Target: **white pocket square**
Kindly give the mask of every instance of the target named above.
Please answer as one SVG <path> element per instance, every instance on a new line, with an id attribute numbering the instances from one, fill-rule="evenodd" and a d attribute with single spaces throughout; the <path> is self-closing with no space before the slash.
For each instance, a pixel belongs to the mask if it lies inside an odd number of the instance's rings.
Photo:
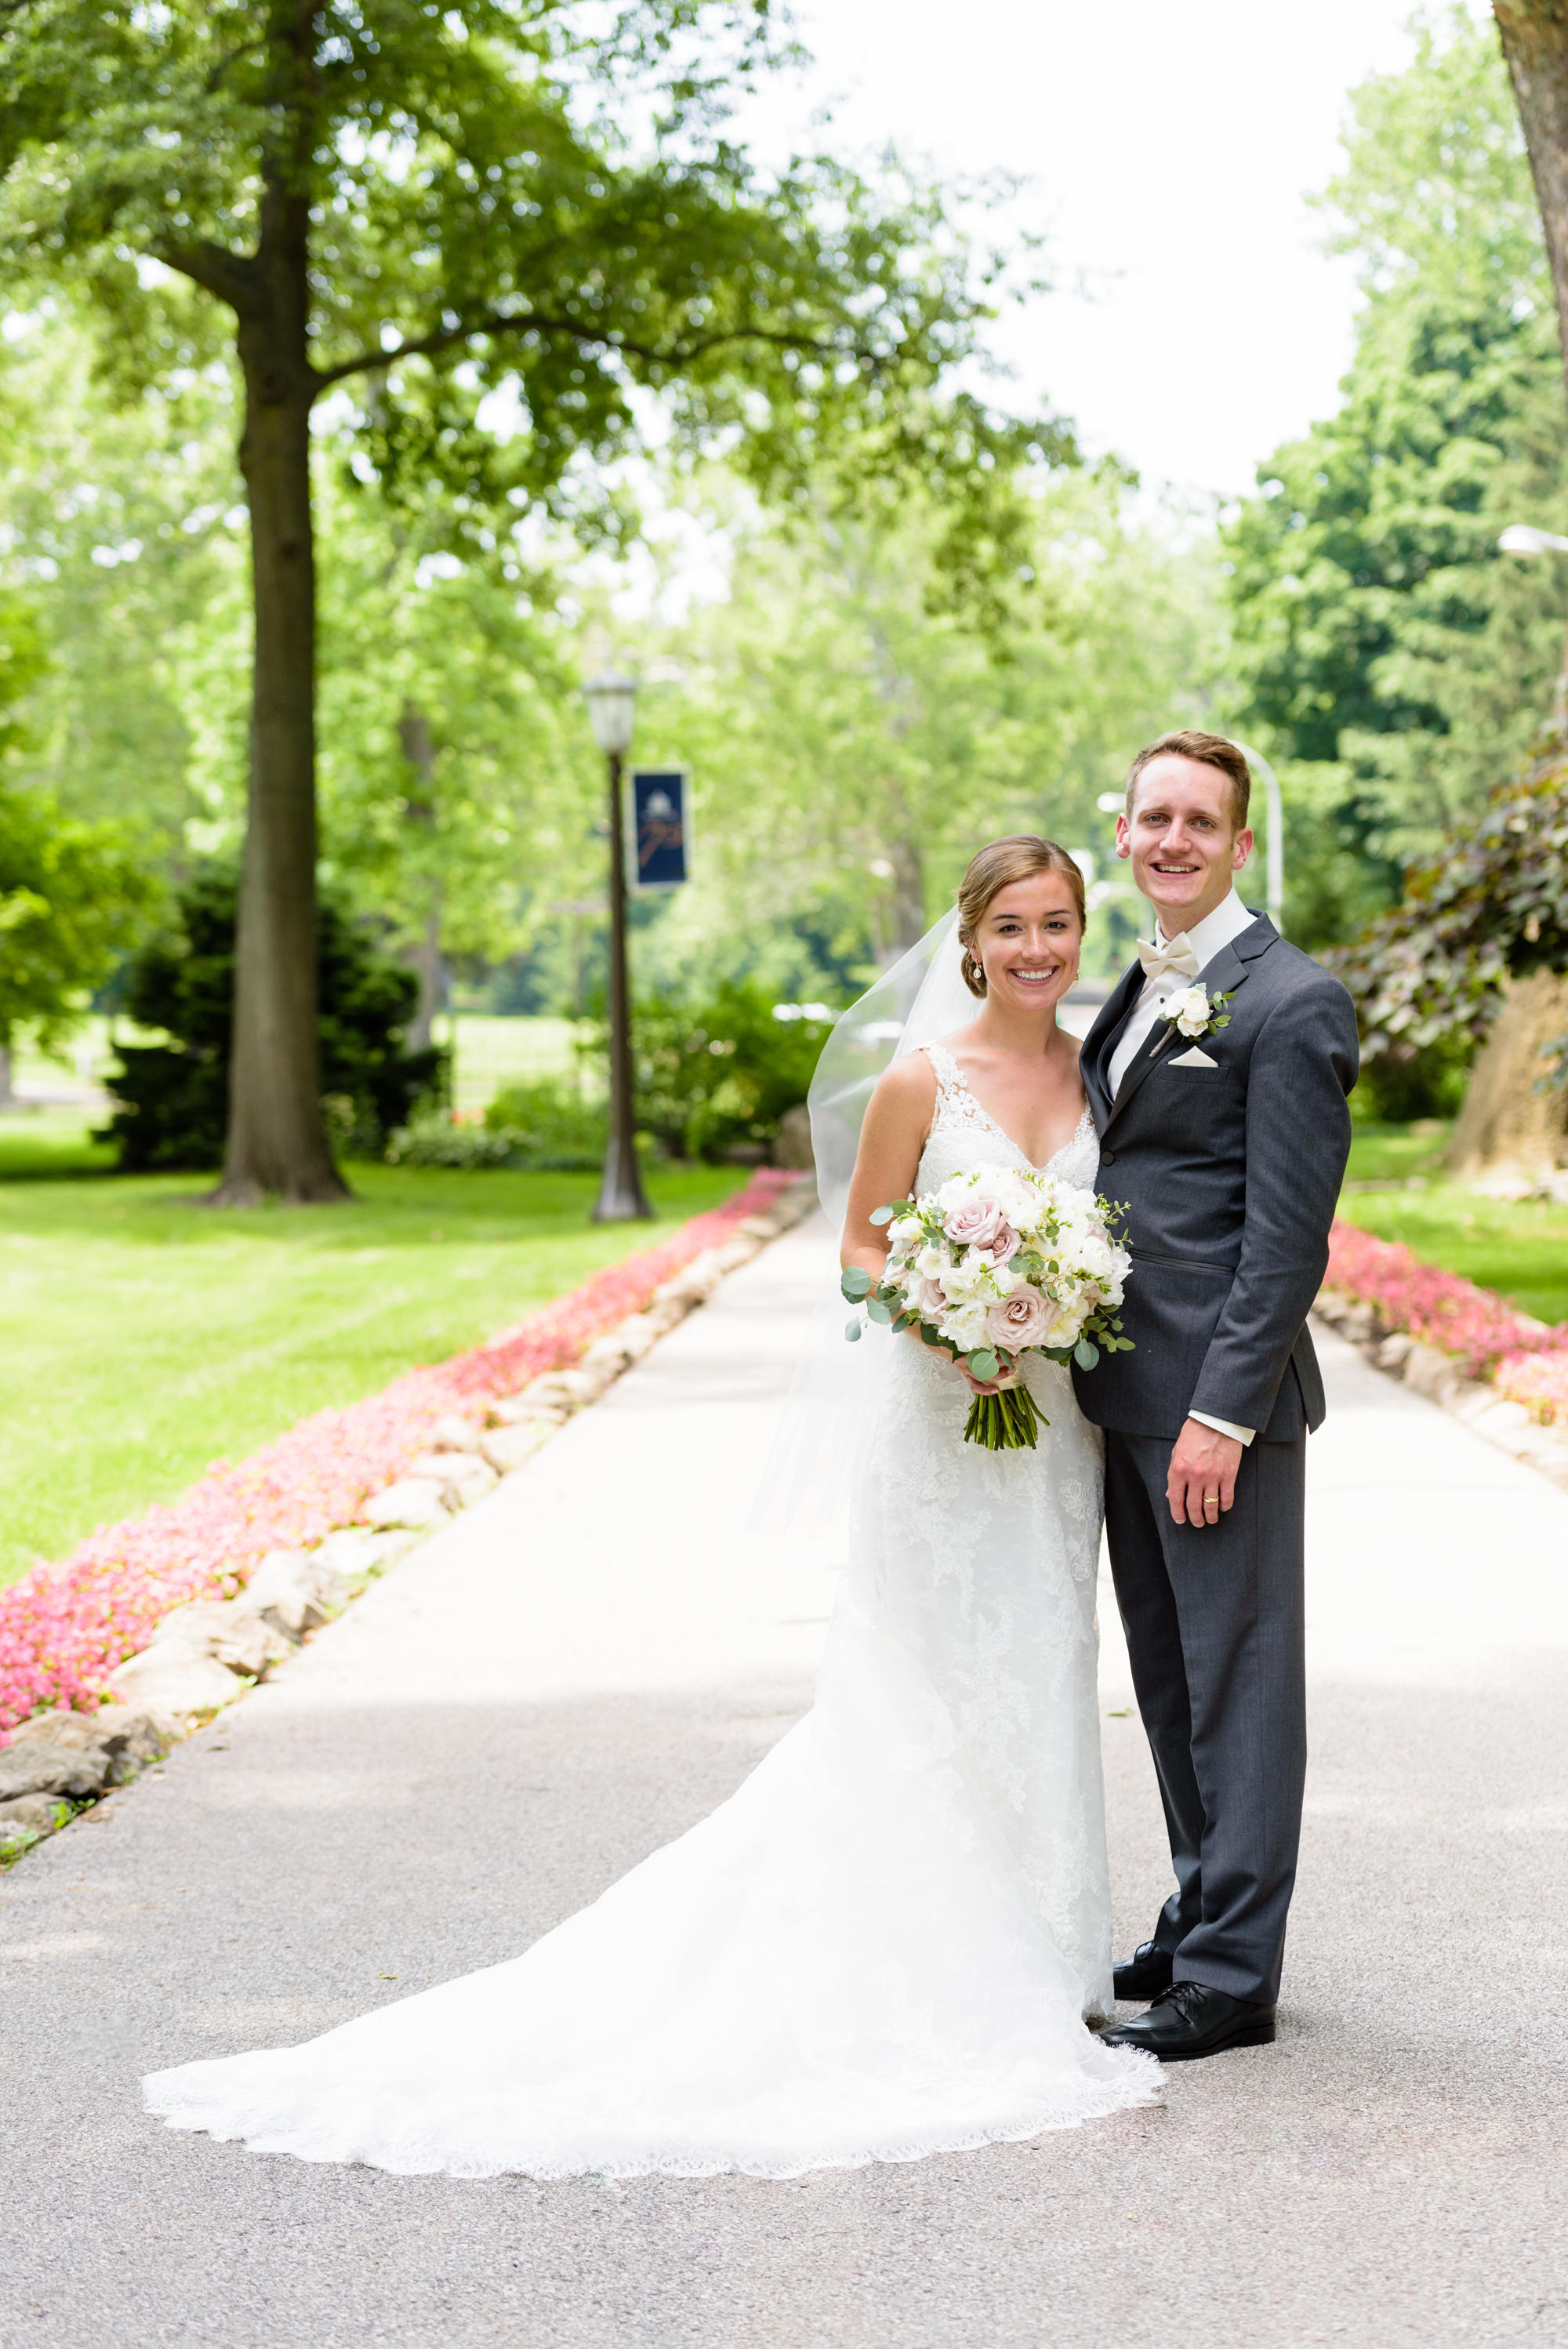
<path id="1" fill-rule="evenodd" d="M 1189 1067 L 1215 1068 L 1219 1064 L 1199 1047 L 1195 1045 L 1185 1052 L 1172 1059 L 1171 1065 L 1174 1067 Z"/>

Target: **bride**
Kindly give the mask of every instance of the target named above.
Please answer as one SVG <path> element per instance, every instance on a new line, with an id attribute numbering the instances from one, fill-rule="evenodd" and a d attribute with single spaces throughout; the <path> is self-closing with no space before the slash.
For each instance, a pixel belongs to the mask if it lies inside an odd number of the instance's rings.
<path id="1" fill-rule="evenodd" d="M 1078 1413 L 1067 1371 L 1031 1352 L 1023 1371 L 1047 1426 L 1036 1451 L 992 1453 L 963 1442 L 969 1374 L 909 1334 L 845 1346 L 835 1288 L 830 1344 L 816 1347 L 794 1429 L 832 1431 L 793 1483 L 849 1481 L 851 1547 L 812 1709 L 727 1803 L 520 1957 L 389 2005 L 295 2047 L 188 2064 L 146 2080 L 148 2106 L 172 2125 L 310 2159 L 469 2177 L 746 2173 L 778 2178 L 1023 2138 L 1156 2099 L 1161 2074 L 1147 2054 L 1104 2045 L 1088 2028 L 1111 2003 L 1109 1905 L 1096 1698 L 1095 1588 L 1101 1515 L 1100 1436 Z M 886 1248 L 871 1209 L 980 1164 L 1028 1164 L 1092 1188 L 1099 1147 L 1058 1004 L 1077 972 L 1085 921 L 1082 879 L 1062 849 L 1026 835 L 994 842 L 972 860 L 953 916 L 838 1025 L 812 1089 L 813 1127 L 826 1199 L 849 1174 L 842 1259 L 879 1271 Z M 872 1084 L 890 1033 L 902 1050 Z"/>

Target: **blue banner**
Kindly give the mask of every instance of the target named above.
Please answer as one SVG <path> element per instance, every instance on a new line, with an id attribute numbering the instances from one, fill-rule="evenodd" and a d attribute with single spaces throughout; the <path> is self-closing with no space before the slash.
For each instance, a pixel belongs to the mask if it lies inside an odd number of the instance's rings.
<path id="1" fill-rule="evenodd" d="M 633 887 L 643 891 L 678 886 L 688 880 L 690 771 L 638 769 L 632 771 Z"/>

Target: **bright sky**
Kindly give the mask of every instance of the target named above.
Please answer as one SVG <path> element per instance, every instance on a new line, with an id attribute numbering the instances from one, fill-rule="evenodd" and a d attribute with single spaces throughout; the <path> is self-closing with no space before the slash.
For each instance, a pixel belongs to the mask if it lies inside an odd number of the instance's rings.
<path id="1" fill-rule="evenodd" d="M 1092 298 L 1064 289 L 1035 302 L 999 335 L 1022 401 L 1045 398 L 1076 420 L 1091 454 L 1113 449 L 1154 483 L 1229 493 L 1252 486 L 1254 468 L 1277 443 L 1332 410 L 1350 352 L 1356 295 L 1349 264 L 1321 253 L 1322 221 L 1305 200 L 1336 171 L 1346 93 L 1368 73 L 1398 68 L 1409 56 L 1410 0 L 1123 0 L 1117 7 L 1045 0 L 795 0 L 796 26 L 817 62 L 803 85 L 772 88 L 745 128 L 764 154 L 792 139 L 862 158 L 892 141 L 946 176 L 1003 169 L 1033 180 L 1018 216 L 1050 235 L 1055 274 L 1065 287 L 1087 273 Z M 831 103 L 830 128 L 812 133 L 813 109 Z"/>

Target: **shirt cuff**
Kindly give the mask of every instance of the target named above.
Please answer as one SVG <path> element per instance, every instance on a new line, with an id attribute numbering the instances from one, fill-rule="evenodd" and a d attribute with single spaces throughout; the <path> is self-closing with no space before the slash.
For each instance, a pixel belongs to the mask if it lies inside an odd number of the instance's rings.
<path id="1" fill-rule="evenodd" d="M 1188 1415 L 1198 1422 L 1238 1441 L 1245 1447 L 1250 1446 L 1255 1436 L 1256 1430 L 1233 1423 L 1203 1412 L 1193 1410 Z"/>

